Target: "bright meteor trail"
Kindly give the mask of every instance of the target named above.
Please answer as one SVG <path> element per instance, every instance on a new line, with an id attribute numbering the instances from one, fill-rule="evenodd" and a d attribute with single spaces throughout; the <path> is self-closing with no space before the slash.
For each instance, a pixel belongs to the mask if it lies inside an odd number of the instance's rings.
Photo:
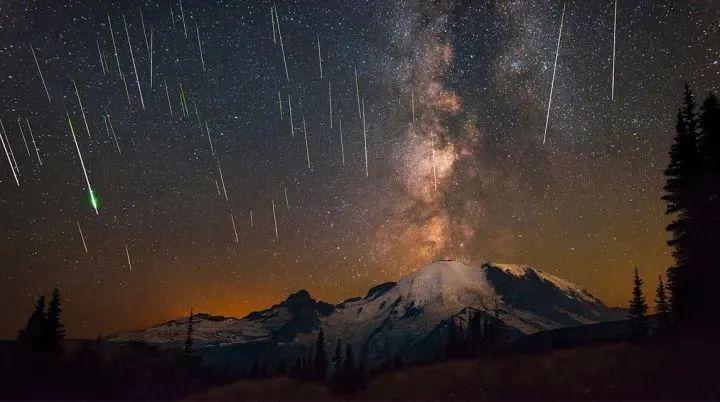
<path id="1" fill-rule="evenodd" d="M 77 140 L 71 120 L 66 110 L 66 114 L 72 137 L 74 141 L 84 175 L 86 182 L 89 195 L 91 203 L 96 212 L 97 215 L 99 215 L 98 208 L 98 203 L 94 193 L 92 189 L 86 169 L 84 163 Z"/>
<path id="2" fill-rule="evenodd" d="M 565 8 L 565 4 L 564 2 L 561 18 L 558 38 L 554 63 L 553 72 L 550 91 L 547 111 L 545 129 L 544 131 L 543 142 L 544 145 L 546 141 L 547 131 L 549 121 L 549 117 L 551 105 L 553 91 L 555 78 L 557 63 L 559 52 L 561 40 Z"/>

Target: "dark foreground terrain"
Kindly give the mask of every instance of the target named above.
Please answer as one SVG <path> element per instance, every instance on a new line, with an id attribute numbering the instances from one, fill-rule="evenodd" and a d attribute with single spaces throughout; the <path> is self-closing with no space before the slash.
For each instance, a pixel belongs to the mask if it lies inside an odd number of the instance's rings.
<path id="1" fill-rule="evenodd" d="M 342 395 L 342 399 L 371 400 L 471 400 L 604 399 L 662 400 L 673 399 L 716 400 L 720 397 L 720 343 L 716 337 L 700 335 L 682 335 L 639 342 L 623 341 L 527 354 L 513 354 L 481 357 L 476 359 L 450 361 L 424 366 L 409 367 L 383 374 L 371 380 L 367 388 L 353 395 Z M 332 393 L 322 384 L 304 382 L 285 377 L 274 377 L 260 380 L 244 380 L 217 387 L 189 396 L 186 400 L 217 400 L 248 399 L 262 400 L 297 399 L 338 399 L 338 395 Z"/>
<path id="2" fill-rule="evenodd" d="M 564 345 L 521 353 L 508 351 L 466 359 L 460 359 L 419 366 L 407 366 L 386 371 L 373 376 L 365 387 L 352 394 L 335 394 L 322 382 L 281 375 L 239 379 L 226 376 L 143 345 L 125 345 L 120 348 L 90 341 L 67 342 L 63 356 L 34 355 L 21 352 L 10 342 L 1 345 L 3 362 L 0 384 L 0 399 L 26 400 L 31 399 L 133 400 L 316 400 L 418 400 L 603 399 L 664 400 L 671 399 L 720 400 L 720 338 L 716 335 L 694 333 L 656 336 L 638 341 L 617 340 L 581 345 Z"/>

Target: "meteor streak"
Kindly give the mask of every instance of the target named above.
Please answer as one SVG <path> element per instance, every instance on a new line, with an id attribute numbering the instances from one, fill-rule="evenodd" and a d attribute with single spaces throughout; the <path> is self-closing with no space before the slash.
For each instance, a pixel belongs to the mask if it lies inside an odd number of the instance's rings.
<path id="1" fill-rule="evenodd" d="M 355 78 L 356 90 L 356 94 L 358 109 L 358 115 L 360 118 L 361 114 L 361 109 L 359 93 L 359 88 L 357 72 L 356 67 L 354 70 Z"/>
<path id="2" fill-rule="evenodd" d="M 99 215 L 98 208 L 98 202 L 92 189 L 86 169 L 84 163 L 77 140 L 71 120 L 66 110 L 66 115 L 70 129 L 73 140 L 75 144 L 78 155 L 84 175 L 86 182 L 91 204 L 95 210 L 97 215 Z"/>
<path id="3" fill-rule="evenodd" d="M 39 74 L 44 88 L 49 102 L 51 101 L 50 97 L 44 78 L 40 67 L 35 53 L 33 48 L 30 44 L 31 51 L 33 55 Z"/>
<path id="4" fill-rule="evenodd" d="M 184 35 L 187 40 L 187 29 L 184 16 L 184 11 L 182 5 L 182 0 L 180 0 L 179 3 L 180 6 L 182 25 L 183 23 Z"/>
<path id="5" fill-rule="evenodd" d="M 565 7 L 565 3 L 563 3 L 563 8 L 561 16 L 558 39 L 557 43 L 555 59 L 554 60 L 554 65 L 550 91 L 547 111 L 545 128 L 544 132 L 543 141 L 543 145 L 546 142 L 547 130 L 549 122 L 549 117 L 551 104 L 555 78 L 557 63 L 559 52 L 561 40 L 562 30 L 564 18 Z"/>
<path id="6" fill-rule="evenodd" d="M 304 114 L 303 115 L 303 124 L 304 138 L 306 150 L 307 161 L 308 169 L 311 170 L 310 158 L 309 153 L 308 141 L 307 136 L 306 126 Z"/>
<path id="7" fill-rule="evenodd" d="M 124 74 L 121 72 L 120 71 L 120 76 L 123 82 L 127 97 L 128 101 L 128 104 L 131 105 L 131 101 L 127 84 Z"/>
<path id="8" fill-rule="evenodd" d="M 272 210 L 273 214 L 274 226 L 275 234 L 276 238 L 279 238 L 278 231 L 277 221 L 276 216 L 274 200 L 272 200 Z"/>
<path id="9" fill-rule="evenodd" d="M 365 165 L 366 177 L 369 177 L 368 162 L 367 141 L 366 129 L 365 116 L 365 103 L 363 98 L 362 103 L 362 119 L 363 131 L 364 147 Z"/>
<path id="10" fill-rule="evenodd" d="M 617 0 L 615 0 L 614 7 L 614 14 L 613 37 L 613 46 L 612 69 L 612 73 L 611 96 L 611 100 L 614 100 L 614 94 L 615 72 L 615 67 L 616 45 L 616 37 L 617 15 Z"/>
<path id="11" fill-rule="evenodd" d="M 329 115 L 330 127 L 331 131 L 333 127 L 332 101 L 332 97 L 331 84 L 332 83 L 328 82 L 329 103 Z"/>
<path id="12" fill-rule="evenodd" d="M 131 57 L 132 62 L 134 71 L 136 77 L 136 81 L 140 97 L 142 109 L 145 109 L 143 97 L 138 74 L 134 57 L 128 29 L 124 14 L 123 15 L 123 20 L 127 37 L 129 50 Z"/>
<path id="13" fill-rule="evenodd" d="M 82 242 L 85 252 L 87 253 L 88 251 L 85 239 L 80 225 L 78 221 L 76 220 L 77 225 Z"/>
<path id="14" fill-rule="evenodd" d="M 286 59 L 283 42 L 280 27 L 279 20 L 277 14 L 277 8 L 275 11 L 275 17 L 277 25 L 278 34 L 280 42 L 281 47 L 281 51 L 283 59 L 285 72 L 287 81 L 290 82 L 289 77 L 288 69 Z"/>
<path id="15" fill-rule="evenodd" d="M 116 44 L 113 31 L 110 16 L 108 11 L 107 15 L 108 23 L 111 36 L 111 38 L 113 45 L 114 53 L 119 74 L 122 78 L 122 74 Z"/>
<path id="16" fill-rule="evenodd" d="M 163 77 L 163 81 L 164 81 L 166 95 L 168 103 L 169 110 L 171 117 L 173 117 L 173 113 L 170 99 L 169 92 L 167 84 L 166 79 L 167 78 Z"/>
<path id="17" fill-rule="evenodd" d="M 284 187 L 284 193 L 286 204 L 287 209 L 289 210 L 290 208 L 288 196 L 287 191 L 287 187 Z"/>
<path id="18" fill-rule="evenodd" d="M 291 137 L 295 138 L 294 137 L 294 127 L 292 113 L 292 109 L 290 96 L 288 93 L 288 99 L 289 113 L 290 119 Z"/>
<path id="19" fill-rule="evenodd" d="M 341 150 L 342 162 L 343 166 L 345 165 L 345 161 L 344 144 L 342 130 L 342 122 L 339 118 L 339 124 L 340 140 Z"/>
<path id="20" fill-rule="evenodd" d="M 230 215 L 233 229 L 235 237 L 235 242 L 238 243 L 239 241 L 238 235 L 237 232 L 236 227 L 232 213 Z"/>
<path id="21" fill-rule="evenodd" d="M 219 159 L 220 158 L 216 159 L 217 163 L 222 186 L 225 199 L 228 201 L 228 197 L 225 184 L 224 181 L 222 170 L 220 164 Z"/>
<path id="22" fill-rule="evenodd" d="M 319 35 L 318 34 L 317 38 L 318 58 L 319 62 L 320 79 L 322 79 L 323 78 L 322 61 L 320 44 Z"/>
<path id="23" fill-rule="evenodd" d="M 198 44 L 200 58 L 203 71 L 205 71 L 205 67 L 203 55 L 201 40 L 200 41 L 199 25 L 196 24 L 196 29 Z"/>
<path id="24" fill-rule="evenodd" d="M 24 135 L 24 131 L 23 131 L 20 118 L 18 118 L 17 121 L 18 125 L 24 144 L 25 145 L 28 156 L 31 157 L 31 154 L 29 150 L 28 144 Z"/>
<path id="25" fill-rule="evenodd" d="M 14 167 L 9 153 L 4 140 L 3 137 L 2 133 L 0 133 L 0 141 L 6 154 L 7 159 L 16 182 L 18 187 L 20 186 L 18 178 Z"/>
<path id="26" fill-rule="evenodd" d="M 132 265 L 128 248 L 127 244 L 125 244 L 125 248 L 126 252 L 127 260 L 130 272 L 131 271 L 133 270 Z"/>
<path id="27" fill-rule="evenodd" d="M 35 152 L 36 150 L 36 155 L 38 159 L 39 165 L 42 166 L 42 161 L 34 137 L 31 126 L 28 119 L 26 117 L 26 123 L 28 127 L 32 142 L 34 146 Z"/>
<path id="28" fill-rule="evenodd" d="M 88 137 L 91 138 L 91 136 L 84 109 L 82 102 L 80 97 L 78 88 L 74 79 L 71 79 L 73 83 L 81 111 L 85 127 L 88 134 Z"/>

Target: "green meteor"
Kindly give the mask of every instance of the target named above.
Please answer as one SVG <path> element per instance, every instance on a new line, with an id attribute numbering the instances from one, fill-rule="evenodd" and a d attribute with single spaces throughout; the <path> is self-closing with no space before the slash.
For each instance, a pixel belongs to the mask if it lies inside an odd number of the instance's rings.
<path id="1" fill-rule="evenodd" d="M 98 209 L 98 200 L 95 195 L 91 188 L 89 194 L 90 198 L 90 202 L 93 207 L 97 212 Z"/>

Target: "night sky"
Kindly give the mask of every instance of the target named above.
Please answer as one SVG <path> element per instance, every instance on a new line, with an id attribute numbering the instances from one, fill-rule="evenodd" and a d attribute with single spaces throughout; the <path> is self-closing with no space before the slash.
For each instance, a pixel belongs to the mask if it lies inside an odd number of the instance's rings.
<path id="1" fill-rule="evenodd" d="M 0 337 L 14 337 L 31 311 L 34 297 L 59 286 L 64 297 L 64 321 L 70 336 L 92 336 L 149 325 L 195 311 L 238 316 L 283 300 L 289 292 L 307 288 L 314 297 L 330 302 L 364 294 L 370 285 L 398 278 L 430 260 L 447 257 L 474 264 L 489 261 L 528 264 L 576 282 L 613 306 L 628 301 L 633 265 L 638 265 L 650 292 L 671 261 L 662 194 L 663 176 L 684 80 L 701 96 L 718 88 L 720 70 L 720 1 L 618 1 L 614 100 L 611 100 L 614 1 L 567 1 L 545 144 L 543 136 L 563 3 L 555 1 L 297 1 L 276 3 L 289 80 L 286 76 L 279 36 L 274 41 L 270 2 L 182 0 L 157 1 L 4 1 L 0 6 L 0 116 L 19 168 L 19 188 L 3 151 L 0 158 Z M 68 111 L 99 207 L 96 215 L 64 111 Z M 354 81 L 357 70 L 360 103 L 365 103 L 368 171 L 366 176 L 362 118 Z M 122 16 L 126 19 L 144 105 L 143 110 Z M 119 74 L 108 21 L 108 12 L 129 98 Z M 34 49 L 48 89 L 49 102 L 29 46 Z M 73 86 L 74 78 L 85 110 L 89 136 Z M 105 112 L 109 115 L 118 144 L 106 128 Z M 42 162 L 40 166 L 31 140 L 29 122 Z M 332 123 L 330 127 L 329 83 L 332 91 Z M 183 115 L 181 85 L 189 113 Z M 339 124 L 342 128 L 345 164 L 341 152 Z M 288 95 L 292 105 L 293 129 L 289 119 Z M 81 226 L 88 251 L 84 249 L 77 224 Z M 273 223 L 273 201 L 276 211 L 278 238 Z M 152 87 L 149 46 L 152 31 Z M 104 74 L 98 45 L 108 68 Z M 26 150 L 17 119 L 29 145 Z M 320 78 L 318 37 L 323 74 Z"/>

